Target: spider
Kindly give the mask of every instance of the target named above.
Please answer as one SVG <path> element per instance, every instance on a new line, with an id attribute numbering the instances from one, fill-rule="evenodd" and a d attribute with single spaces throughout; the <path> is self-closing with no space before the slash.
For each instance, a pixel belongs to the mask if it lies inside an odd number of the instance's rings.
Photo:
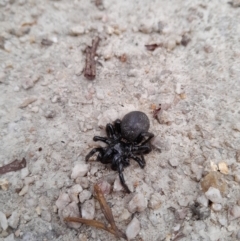
<path id="1" fill-rule="evenodd" d="M 93 138 L 94 141 L 100 141 L 105 143 L 108 145 L 105 147 L 98 147 L 91 150 L 87 155 L 85 159 L 87 161 L 96 153 L 98 153 L 96 160 L 104 164 L 111 164 L 112 170 L 118 171 L 121 184 L 128 193 L 131 193 L 127 185 L 126 185 L 123 173 L 124 168 L 130 165 L 130 159 L 135 160 L 138 164 L 143 169 L 146 163 L 143 155 L 151 152 L 151 148 L 150 139 L 154 137 L 154 134 L 148 132 L 150 125 L 149 119 L 145 113 L 138 111 L 132 111 L 124 116 L 122 120 L 118 119 L 112 124 L 108 123 L 106 126 L 107 137 L 95 136 Z"/>

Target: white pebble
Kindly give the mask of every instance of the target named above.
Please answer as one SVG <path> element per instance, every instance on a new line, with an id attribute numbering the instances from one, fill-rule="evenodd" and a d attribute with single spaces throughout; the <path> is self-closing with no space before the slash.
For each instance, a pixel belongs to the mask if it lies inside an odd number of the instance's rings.
<path id="1" fill-rule="evenodd" d="M 177 167 L 179 164 L 179 162 L 177 158 L 172 158 L 169 160 L 169 164 L 173 167 Z"/>
<path id="2" fill-rule="evenodd" d="M 208 207 L 209 201 L 206 197 L 205 195 L 202 195 L 198 197 L 197 200 L 198 203 L 205 207 Z"/>
<path id="3" fill-rule="evenodd" d="M 149 202 L 149 206 L 150 208 L 155 210 L 156 209 L 160 208 L 161 204 L 161 195 L 159 193 L 155 193 L 151 195 Z"/>
<path id="4" fill-rule="evenodd" d="M 79 196 L 80 203 L 82 203 L 89 199 L 90 199 L 90 198 L 92 194 L 91 192 L 87 190 L 83 190 L 79 195 Z"/>
<path id="5" fill-rule="evenodd" d="M 15 241 L 14 234 L 13 233 L 11 234 L 5 238 L 4 237 L 4 241 Z"/>
<path id="6" fill-rule="evenodd" d="M 27 185 L 25 185 L 19 193 L 19 196 L 23 196 L 24 195 L 28 192 L 29 186 Z"/>
<path id="7" fill-rule="evenodd" d="M 23 179 L 29 175 L 29 171 L 28 167 L 24 167 L 26 168 L 21 169 L 21 179 Z"/>
<path id="8" fill-rule="evenodd" d="M 119 177 L 117 177 L 114 182 L 113 189 L 114 192 L 118 192 L 123 190 L 122 184 L 121 183 Z"/>
<path id="9" fill-rule="evenodd" d="M 89 166 L 88 164 L 78 163 L 80 164 L 76 164 L 73 169 L 72 172 L 71 177 L 72 179 L 76 179 L 78 177 L 82 177 L 86 175 L 89 170 Z"/>
<path id="10" fill-rule="evenodd" d="M 231 221 L 235 219 L 240 218 L 240 206 L 236 205 L 233 206 L 233 207 L 229 209 L 229 220 Z"/>
<path id="11" fill-rule="evenodd" d="M 11 215 L 9 219 L 8 217 L 8 222 L 9 226 L 13 228 L 14 229 L 16 229 L 18 226 L 20 216 L 18 212 L 17 211 L 13 211 L 12 215 Z"/>
<path id="12" fill-rule="evenodd" d="M 82 192 L 83 189 L 82 188 L 79 184 L 75 184 L 77 185 L 72 186 L 68 191 L 69 196 L 72 202 L 73 201 L 77 203 L 79 202 L 78 196 L 80 192 Z"/>
<path id="13" fill-rule="evenodd" d="M 104 93 L 102 89 L 97 89 L 96 94 L 97 99 L 102 100 L 104 99 Z"/>
<path id="14" fill-rule="evenodd" d="M 176 84 L 175 93 L 177 94 L 181 94 L 182 93 L 181 84 L 182 83 L 178 83 Z"/>
<path id="15" fill-rule="evenodd" d="M 6 230 L 8 228 L 8 224 L 6 216 L 3 212 L 0 211 L 0 223 L 3 230 Z"/>
<path id="16" fill-rule="evenodd" d="M 56 202 L 56 205 L 58 209 L 62 209 L 68 205 L 71 201 L 71 200 L 68 194 L 64 193 L 61 193 L 59 196 L 59 197 Z"/>
<path id="17" fill-rule="evenodd" d="M 62 221 L 63 223 L 64 219 L 64 218 L 69 217 L 80 217 L 80 213 L 79 210 L 77 203 L 73 202 L 70 203 L 70 204 L 66 206 L 63 210 L 60 210 L 59 214 Z M 72 227 L 73 228 L 78 229 L 81 225 L 81 223 L 69 222 L 67 222 L 68 226 Z"/>
<path id="18" fill-rule="evenodd" d="M 211 186 L 205 194 L 208 199 L 214 203 L 222 203 L 222 198 L 221 194 L 219 190 L 213 187 L 212 188 Z"/>
<path id="19" fill-rule="evenodd" d="M 133 213 L 137 212 L 141 212 L 145 210 L 147 206 L 147 201 L 145 199 L 143 194 L 141 193 L 137 193 L 139 194 L 135 194 L 135 195 L 130 202 L 129 201 L 128 208 L 129 212 Z"/>
<path id="20" fill-rule="evenodd" d="M 89 186 L 89 182 L 87 177 L 77 177 L 75 181 L 78 185 L 79 184 L 84 188 L 88 188 Z"/>
<path id="21" fill-rule="evenodd" d="M 126 220 L 130 218 L 131 214 L 127 209 L 123 209 L 123 212 L 122 210 L 120 218 L 121 222 L 122 220 Z"/>
<path id="22" fill-rule="evenodd" d="M 83 26 L 79 25 L 80 26 L 75 26 L 70 29 L 70 35 L 76 36 L 84 34 L 85 30 L 85 28 Z"/>
<path id="23" fill-rule="evenodd" d="M 213 203 L 211 207 L 212 209 L 213 210 L 217 212 L 221 210 L 222 210 L 222 205 L 218 203 Z"/>
<path id="24" fill-rule="evenodd" d="M 137 218 L 135 216 L 130 223 L 128 225 L 126 229 L 126 235 L 128 239 L 129 240 L 133 239 L 139 234 L 140 230 L 140 224 Z"/>
<path id="25" fill-rule="evenodd" d="M 89 200 L 88 200 L 83 203 L 81 207 L 81 210 L 82 218 L 89 219 L 94 219 L 95 213 L 95 203 L 93 199 Z"/>

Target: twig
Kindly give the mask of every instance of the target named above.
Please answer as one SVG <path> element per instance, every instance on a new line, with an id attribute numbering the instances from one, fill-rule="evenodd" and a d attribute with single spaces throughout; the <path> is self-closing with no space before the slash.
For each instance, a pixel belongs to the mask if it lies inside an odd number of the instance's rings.
<path id="1" fill-rule="evenodd" d="M 100 204 L 101 209 L 105 217 L 109 223 L 110 223 L 111 227 L 108 227 L 104 224 L 96 220 L 90 220 L 77 217 L 68 217 L 64 219 L 65 221 L 70 222 L 77 222 L 81 223 L 107 231 L 111 233 L 117 237 L 118 238 L 123 238 L 127 240 L 127 238 L 125 234 L 118 229 L 115 223 L 112 212 L 109 206 L 108 205 L 100 187 L 96 184 L 95 183 L 94 188 L 96 195 L 96 197 Z"/>
<path id="2" fill-rule="evenodd" d="M 96 73 L 96 62 L 94 58 L 95 58 L 97 48 L 101 38 L 97 37 L 92 41 L 92 47 L 88 46 L 86 49 L 86 62 L 85 64 L 84 75 L 87 79 L 91 80 L 95 79 Z"/>
<path id="3" fill-rule="evenodd" d="M 0 174 L 4 174 L 8 172 L 15 171 L 22 169 L 26 167 L 26 161 L 24 157 L 21 162 L 17 159 L 10 163 L 4 166 L 0 167 Z"/>

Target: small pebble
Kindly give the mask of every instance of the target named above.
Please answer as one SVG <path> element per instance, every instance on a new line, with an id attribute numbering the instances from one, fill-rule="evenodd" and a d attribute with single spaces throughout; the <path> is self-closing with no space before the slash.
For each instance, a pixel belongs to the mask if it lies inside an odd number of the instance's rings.
<path id="1" fill-rule="evenodd" d="M 15 241 L 14 234 L 13 233 L 11 234 L 4 239 L 4 241 Z"/>
<path id="2" fill-rule="evenodd" d="M 89 186 L 89 181 L 87 177 L 78 177 L 75 179 L 75 183 L 80 184 L 82 187 L 83 188 L 87 189 Z"/>
<path id="3" fill-rule="evenodd" d="M 181 85 L 181 83 L 177 83 L 175 89 L 175 93 L 177 94 L 181 94 L 183 91 Z"/>
<path id="4" fill-rule="evenodd" d="M 218 168 L 220 172 L 227 175 L 229 171 L 228 172 L 228 167 L 226 163 L 225 162 L 222 162 L 218 163 Z"/>
<path id="5" fill-rule="evenodd" d="M 205 207 L 208 207 L 209 203 L 209 201 L 206 197 L 205 195 L 202 195 L 198 197 L 197 200 L 198 203 Z"/>
<path id="6" fill-rule="evenodd" d="M 18 212 L 17 211 L 13 211 L 13 212 L 9 218 L 8 219 L 8 223 L 11 228 L 16 229 L 18 227 L 20 216 Z"/>
<path id="7" fill-rule="evenodd" d="M 9 187 L 9 183 L 7 179 L 0 179 L 0 186 L 2 190 L 7 191 Z"/>
<path id="8" fill-rule="evenodd" d="M 0 224 L 3 230 L 6 230 L 8 227 L 8 222 L 6 216 L 3 212 L 0 211 Z"/>
<path id="9" fill-rule="evenodd" d="M 240 218 L 240 206 L 236 205 L 235 205 L 229 209 L 229 219 L 230 221 L 235 220 L 235 219 Z"/>
<path id="10" fill-rule="evenodd" d="M 111 191 L 111 186 L 108 182 L 103 180 L 104 181 L 99 182 L 98 185 L 99 186 L 101 190 L 104 195 L 108 195 Z"/>
<path id="11" fill-rule="evenodd" d="M 222 205 L 218 203 L 213 203 L 211 206 L 212 210 L 216 211 L 217 212 L 222 210 Z"/>
<path id="12" fill-rule="evenodd" d="M 29 186 L 27 185 L 25 185 L 19 193 L 19 196 L 23 196 L 24 195 L 28 192 Z"/>
<path id="13" fill-rule="evenodd" d="M 21 103 L 23 104 L 20 104 L 19 108 L 25 108 L 26 107 L 37 100 L 37 98 L 35 97 L 30 97 L 26 99 Z"/>
<path id="14" fill-rule="evenodd" d="M 206 197 L 212 202 L 215 203 L 222 203 L 222 198 L 221 194 L 219 190 L 213 187 L 210 187 L 207 192 L 205 192 Z"/>
<path id="15" fill-rule="evenodd" d="M 85 28 L 83 26 L 79 25 L 77 26 L 75 26 L 71 28 L 69 34 L 73 36 L 78 36 L 84 34 L 85 30 Z"/>
<path id="16" fill-rule="evenodd" d="M 83 189 L 82 188 L 79 184 L 75 184 L 75 185 L 71 187 L 68 191 L 69 196 L 72 202 L 73 201 L 77 203 L 79 202 L 78 196 L 80 192 L 81 193 Z"/>
<path id="17" fill-rule="evenodd" d="M 145 199 L 144 195 L 141 193 L 137 193 L 137 195 L 136 193 L 130 202 L 129 201 L 128 208 L 129 212 L 133 213 L 137 212 L 141 212 L 145 210 L 147 206 L 147 201 Z"/>
<path id="18" fill-rule="evenodd" d="M 122 209 L 124 210 L 121 212 L 120 220 L 126 220 L 130 218 L 131 217 L 131 213 L 126 209 Z"/>
<path id="19" fill-rule="evenodd" d="M 59 210 L 59 214 L 62 222 L 67 223 L 68 226 L 76 229 L 80 228 L 81 224 L 82 223 L 68 222 L 64 222 L 64 218 L 69 217 L 80 217 L 80 214 L 79 209 L 77 203 L 73 202 L 70 203 L 70 204 L 66 206 L 63 210 Z"/>
<path id="20" fill-rule="evenodd" d="M 40 76 L 35 76 L 37 77 L 28 78 L 24 79 L 22 85 L 23 89 L 27 90 L 33 87 L 35 84 L 40 78 Z"/>
<path id="21" fill-rule="evenodd" d="M 86 201 L 82 204 L 81 208 L 81 212 L 82 218 L 89 219 L 94 219 L 95 213 L 95 204 L 94 199 L 91 199 Z"/>
<path id="22" fill-rule="evenodd" d="M 83 190 L 79 195 L 80 204 L 81 203 L 82 203 L 89 199 L 91 199 L 89 198 L 93 195 L 92 194 L 91 192 L 87 190 Z"/>
<path id="23" fill-rule="evenodd" d="M 126 235 L 128 239 L 129 240 L 133 239 L 139 234 L 140 230 L 140 223 L 136 217 L 134 217 L 130 223 L 128 225 L 126 229 Z"/>
<path id="24" fill-rule="evenodd" d="M 122 184 L 121 183 L 119 177 L 117 177 L 114 182 L 113 189 L 114 192 L 118 192 L 123 190 Z"/>
<path id="25" fill-rule="evenodd" d="M 26 168 L 21 169 L 21 173 L 20 176 L 21 174 L 21 179 L 25 179 L 25 176 L 26 178 L 29 174 L 29 170 L 28 167 L 24 167 Z"/>
<path id="26" fill-rule="evenodd" d="M 78 177 L 82 177 L 86 175 L 89 170 L 89 166 L 88 164 L 80 163 L 78 164 L 76 164 L 73 169 L 72 171 L 71 178 L 72 179 L 76 179 Z"/>
<path id="27" fill-rule="evenodd" d="M 54 118 L 56 115 L 56 111 L 54 110 L 48 109 L 50 110 L 46 110 L 44 114 L 45 117 L 48 118 Z"/>
<path id="28" fill-rule="evenodd" d="M 42 215 L 41 214 L 41 209 L 38 205 L 35 210 L 38 216 Z"/>
<path id="29" fill-rule="evenodd" d="M 201 185 L 203 192 L 209 191 L 207 190 L 211 187 L 214 187 L 221 191 L 222 195 L 223 194 L 225 193 L 227 189 L 227 185 L 223 175 L 220 173 L 216 171 L 211 171 L 203 178 L 201 182 Z"/>
<path id="30" fill-rule="evenodd" d="M 148 206 L 150 206 L 148 207 L 155 210 L 160 208 L 161 206 L 161 195 L 159 193 L 155 193 L 151 195 Z"/>
<path id="31" fill-rule="evenodd" d="M 179 162 L 177 158 L 172 158 L 169 160 L 169 164 L 173 167 L 177 167 L 179 164 Z"/>
<path id="32" fill-rule="evenodd" d="M 71 200 L 68 194 L 64 193 L 61 193 L 59 196 L 59 197 L 56 202 L 56 205 L 58 209 L 62 209 L 66 207 L 71 201 Z"/>

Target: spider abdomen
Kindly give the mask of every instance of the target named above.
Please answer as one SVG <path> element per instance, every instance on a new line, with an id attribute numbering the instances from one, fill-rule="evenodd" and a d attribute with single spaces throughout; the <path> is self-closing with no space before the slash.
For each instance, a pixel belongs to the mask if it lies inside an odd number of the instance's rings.
<path id="1" fill-rule="evenodd" d="M 150 124 L 149 120 L 146 114 L 142 112 L 138 111 L 132 111 L 124 116 L 121 123 L 121 131 L 123 138 L 130 142 L 134 142 L 138 137 L 141 133 L 146 132 L 149 130 Z"/>

